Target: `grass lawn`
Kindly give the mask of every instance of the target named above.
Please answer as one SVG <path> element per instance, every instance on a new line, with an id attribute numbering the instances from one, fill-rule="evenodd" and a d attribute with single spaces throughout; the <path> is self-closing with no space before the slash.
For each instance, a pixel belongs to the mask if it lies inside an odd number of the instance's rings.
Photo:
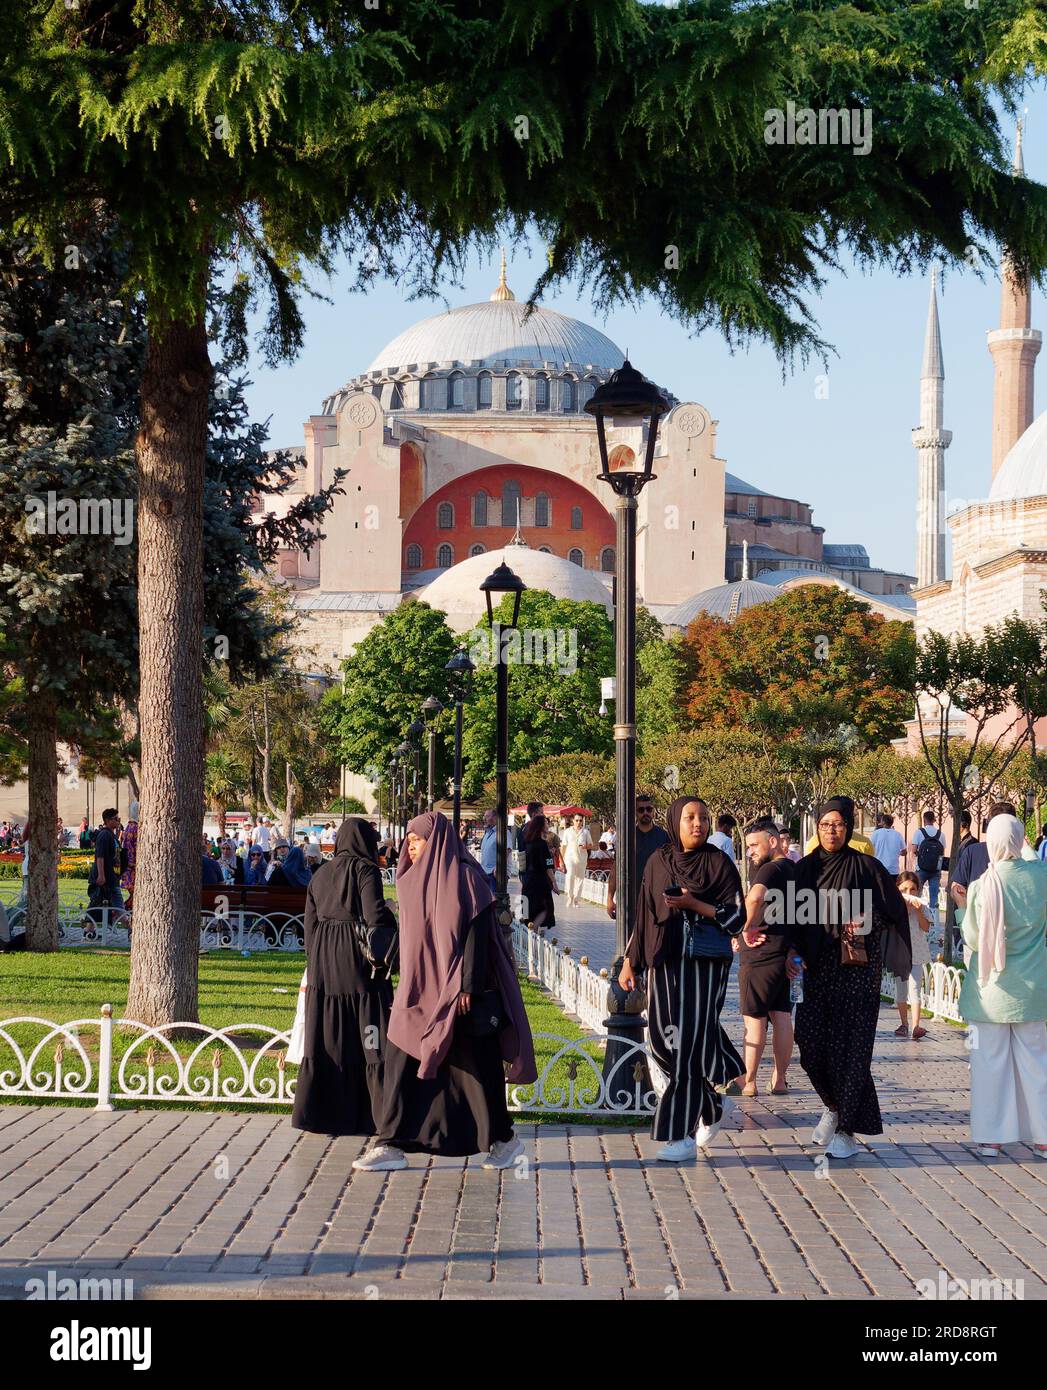
<path id="1" fill-rule="evenodd" d="M 114 1019 L 122 1016 L 126 1004 L 130 961 L 130 951 L 87 947 L 48 953 L 21 952 L 0 956 L 0 1020 L 28 1015 L 64 1024 L 75 1019 L 99 1019 L 102 1004 L 112 1004 Z M 305 958 L 302 953 L 265 952 L 246 957 L 220 950 L 200 957 L 200 1022 L 212 1027 L 254 1024 L 284 1032 L 291 1028 Z M 570 1040 L 585 1039 L 585 1034 L 538 985 L 523 978 L 521 985 L 532 1031 Z M 546 1099 L 569 1093 L 572 1069 L 579 1091 L 592 1090 L 592 1075 L 584 1061 L 577 1056 L 558 1060 L 545 1080 Z M 203 1093 L 214 1084 L 213 1045 L 192 1037 L 172 1044 L 183 1059 L 200 1048 L 190 1074 Z M 146 1047 L 133 1030 L 114 1030 L 114 1064 L 133 1046 L 132 1072 L 145 1074 Z M 197 1106 L 245 1111 L 284 1111 L 287 1107 L 253 1103 L 224 1103 L 210 1107 L 207 1101 L 148 1101 L 150 1107 L 181 1109 Z M 236 1087 L 244 1071 L 234 1052 L 220 1046 L 216 1081 Z M 45 1034 L 38 1026 L 21 1024 L 7 1030 L 24 1051 L 36 1045 Z M 238 1030 L 234 1038 L 250 1065 L 266 1037 Z M 536 1037 L 535 1048 L 540 1072 L 563 1044 Z M 256 1076 L 277 1082 L 279 1070 L 275 1051 L 259 1060 Z M 161 1042 L 154 1049 L 156 1074 L 175 1075 L 175 1066 Z M 93 1066 L 97 1063 L 99 1032 L 86 1028 L 79 1039 Z M 18 1067 L 9 1043 L 0 1036 L 0 1074 Z M 54 1070 L 54 1039 L 39 1054 L 34 1072 Z M 67 1041 L 62 1062 L 68 1074 L 83 1063 Z M 602 1046 L 589 1040 L 583 1050 L 600 1068 Z M 525 1118 L 563 1121 L 565 1115 L 532 1116 Z M 290 1081 L 298 1070 L 288 1063 L 285 1078 Z M 116 1101 L 117 1108 L 133 1107 L 134 1101 Z M 60 1098 L 55 1104 L 91 1104 Z M 25 1103 L 15 1098 L 0 1098 L 0 1102 Z M 573 1116 L 572 1122 L 585 1122 L 585 1117 Z"/>

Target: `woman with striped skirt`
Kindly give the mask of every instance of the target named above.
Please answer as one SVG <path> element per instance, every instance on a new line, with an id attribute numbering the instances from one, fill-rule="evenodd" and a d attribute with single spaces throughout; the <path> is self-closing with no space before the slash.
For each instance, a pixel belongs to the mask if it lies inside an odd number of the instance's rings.
<path id="1" fill-rule="evenodd" d="M 665 1145 L 656 1156 L 664 1162 L 686 1162 L 713 1139 L 731 1102 L 714 1089 L 743 1073 L 745 1067 L 720 1022 L 732 960 L 731 938 L 743 929 L 745 918 L 741 881 L 732 860 L 708 840 L 711 826 L 708 806 L 697 796 L 680 796 L 667 812 L 668 844 L 655 851 L 647 863 L 639 895 L 636 922 L 618 980 L 624 990 L 634 989 L 640 970 L 647 970 L 648 1011 L 651 1051 L 669 1080 L 655 1113 L 651 1136 Z"/>

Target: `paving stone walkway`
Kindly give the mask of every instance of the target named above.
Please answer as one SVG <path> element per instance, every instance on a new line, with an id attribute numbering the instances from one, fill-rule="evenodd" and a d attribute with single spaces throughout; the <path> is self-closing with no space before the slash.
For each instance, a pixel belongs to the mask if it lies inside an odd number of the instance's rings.
<path id="1" fill-rule="evenodd" d="M 486 1172 L 477 1161 L 412 1159 L 409 1170 L 393 1174 L 353 1173 L 350 1165 L 364 1141 L 299 1134 L 280 1116 L 147 1109 L 109 1114 L 59 1107 L 0 1105 L 0 1294 L 23 1298 L 29 1277 L 133 1278 L 136 1297 L 531 1297 L 914 1298 L 920 1279 L 1022 1280 L 1024 1299 L 1047 1298 L 1047 1163 L 1022 1145 L 991 1161 L 976 1156 L 967 1129 L 967 1067 L 961 1030 L 936 1022 L 920 1043 L 895 1039 L 896 1012 L 884 1005 L 874 1067 L 887 1129 L 849 1163 L 818 1165 L 809 1133 L 821 1109 L 795 1062 L 790 1095 L 741 1100 L 735 1119 L 697 1162 L 681 1168 L 659 1164 L 646 1129 L 520 1123 L 529 1161 L 521 1172 Z M 742 1031 L 731 989 L 727 1024 L 738 1042 Z"/>

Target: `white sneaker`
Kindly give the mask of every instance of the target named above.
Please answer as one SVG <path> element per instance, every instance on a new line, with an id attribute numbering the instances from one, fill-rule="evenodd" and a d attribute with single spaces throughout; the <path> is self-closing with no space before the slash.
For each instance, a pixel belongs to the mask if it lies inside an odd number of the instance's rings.
<path id="1" fill-rule="evenodd" d="M 496 1141 L 484 1161 L 483 1167 L 489 1169 L 503 1169 L 511 1167 L 525 1152 L 524 1145 L 518 1136 L 513 1135 L 509 1141 Z"/>
<path id="2" fill-rule="evenodd" d="M 710 1125 L 700 1122 L 695 1132 L 695 1142 L 698 1147 L 703 1147 L 707 1146 L 720 1130 L 722 1123 L 722 1116 L 721 1120 L 717 1121 Z"/>
<path id="3" fill-rule="evenodd" d="M 826 1107 L 823 1111 L 821 1118 L 812 1134 L 812 1143 L 820 1145 L 828 1144 L 836 1133 L 838 1122 L 838 1113 Z"/>
<path id="4" fill-rule="evenodd" d="M 352 1168 L 361 1171 L 389 1171 L 406 1169 L 408 1165 L 407 1158 L 401 1150 L 390 1145 L 376 1144 L 359 1157 L 353 1161 Z"/>
<path id="5" fill-rule="evenodd" d="M 694 1138 L 689 1136 L 677 1141 L 673 1142 L 660 1149 L 656 1156 L 658 1161 L 679 1163 L 693 1160 L 696 1156 L 697 1146 Z"/>
<path id="6" fill-rule="evenodd" d="M 853 1137 L 837 1130 L 825 1153 L 830 1157 L 838 1159 L 849 1159 L 860 1152 L 860 1147 Z"/>

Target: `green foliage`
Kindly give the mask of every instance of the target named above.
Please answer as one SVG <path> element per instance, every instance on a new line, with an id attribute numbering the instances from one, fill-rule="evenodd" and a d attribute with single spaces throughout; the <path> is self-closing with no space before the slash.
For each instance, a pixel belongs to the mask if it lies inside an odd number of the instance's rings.
<path id="1" fill-rule="evenodd" d="M 509 769 L 525 769 L 537 760 L 564 753 L 590 753 L 607 757 L 612 747 L 611 721 L 600 713 L 600 678 L 614 671 L 614 643 L 611 623 L 601 604 L 558 599 L 544 591 L 528 590 L 521 597 L 519 632 L 502 634 L 509 663 Z M 465 759 L 464 792 L 473 797 L 494 773 L 496 722 L 496 665 L 492 663 L 490 631 L 485 621 L 466 639 L 476 668 L 472 694 L 467 705 L 463 745 Z M 510 599 L 506 597 L 495 611 L 496 620 L 504 621 L 511 617 Z M 533 634 L 546 634 L 540 645 Z M 543 654 L 548 660 L 530 660 Z"/>
<path id="2" fill-rule="evenodd" d="M 602 820 L 613 819 L 615 803 L 615 767 L 613 759 L 587 753 L 568 753 L 540 758 L 526 766 L 512 771 L 509 778 L 509 805 L 519 805 L 534 801 L 552 805 L 578 805 L 592 811 Z M 496 789 L 492 778 L 483 789 L 493 805 Z"/>
<path id="3" fill-rule="evenodd" d="M 423 602 L 403 602 L 368 633 L 342 665 L 344 688 L 333 686 L 322 703 L 321 726 L 334 742 L 347 769 L 375 780 L 387 766 L 393 749 L 403 741 L 408 726 L 418 717 L 423 701 L 431 695 L 447 703 L 447 679 L 444 668 L 459 645 L 441 613 Z M 447 734 L 454 712 L 447 710 L 439 717 L 441 765 L 447 764 Z"/>
<path id="4" fill-rule="evenodd" d="M 833 746 L 844 756 L 854 747 L 879 745 L 904 733 L 905 720 L 911 716 L 914 640 L 911 624 L 884 620 L 857 599 L 833 586 L 813 584 L 790 590 L 770 602 L 744 610 L 731 624 L 702 614 L 685 633 L 683 651 L 690 718 L 702 726 L 745 726 L 774 738 Z"/>

